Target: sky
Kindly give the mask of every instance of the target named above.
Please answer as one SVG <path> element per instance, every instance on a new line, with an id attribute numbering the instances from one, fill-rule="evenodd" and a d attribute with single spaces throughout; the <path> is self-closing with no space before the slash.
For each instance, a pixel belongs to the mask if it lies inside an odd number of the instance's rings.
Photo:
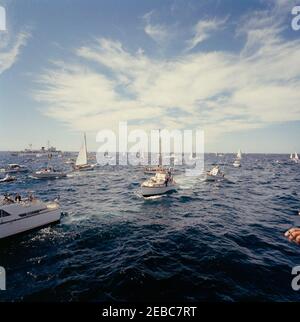
<path id="1" fill-rule="evenodd" d="M 300 31 L 294 31 L 291 26 L 292 17 L 291 10 L 298 2 L 293 0 L 184 0 L 9 0 L 0 0 L 0 5 L 6 9 L 7 30 L 0 33 L 0 150 L 21 150 L 32 144 L 35 149 L 46 145 L 48 141 L 61 150 L 77 151 L 81 144 L 83 131 L 87 132 L 89 150 L 97 150 L 96 134 L 99 130 L 108 129 L 116 130 L 120 121 L 127 121 L 131 129 L 203 129 L 205 134 L 205 152 L 233 152 L 241 148 L 244 152 L 275 153 L 289 153 L 300 150 Z"/>

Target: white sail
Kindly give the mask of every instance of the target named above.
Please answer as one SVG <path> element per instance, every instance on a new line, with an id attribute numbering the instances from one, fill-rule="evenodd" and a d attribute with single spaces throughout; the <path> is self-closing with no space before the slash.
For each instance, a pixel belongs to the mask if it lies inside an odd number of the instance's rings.
<path id="1" fill-rule="evenodd" d="M 237 159 L 241 159 L 242 157 L 242 153 L 240 149 L 237 154 Z"/>
<path id="2" fill-rule="evenodd" d="M 84 141 L 79 152 L 76 162 L 76 166 L 80 166 L 88 164 L 87 163 L 87 153 L 86 140 L 86 136 L 84 133 Z"/>
<path id="3" fill-rule="evenodd" d="M 293 159 L 293 153 L 290 154 L 290 159 Z"/>
<path id="4" fill-rule="evenodd" d="M 294 158 L 295 160 L 299 160 L 298 154 L 295 152 L 295 157 Z"/>

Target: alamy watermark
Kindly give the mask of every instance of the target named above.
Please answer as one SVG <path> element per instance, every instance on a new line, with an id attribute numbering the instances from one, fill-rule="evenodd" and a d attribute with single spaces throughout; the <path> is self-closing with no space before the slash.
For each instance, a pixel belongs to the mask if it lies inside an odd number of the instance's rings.
<path id="1" fill-rule="evenodd" d="M 0 6 L 0 31 L 6 31 L 6 11 L 4 7 Z"/>
<path id="2" fill-rule="evenodd" d="M 293 279 L 291 285 L 292 289 L 295 291 L 299 291 L 300 289 L 300 266 L 297 266 L 293 267 L 292 271 L 292 275 L 296 275 Z"/>
<path id="3" fill-rule="evenodd" d="M 0 291 L 2 291 L 6 290 L 6 273 L 5 268 L 0 266 Z"/>
<path id="4" fill-rule="evenodd" d="M 294 15 L 295 17 L 292 19 L 291 26 L 294 31 L 299 31 L 300 29 L 300 6 L 297 6 L 293 7 L 293 8 L 291 12 L 293 16 Z"/>
<path id="5" fill-rule="evenodd" d="M 118 133 L 108 129 L 99 131 L 96 137 L 96 142 L 101 144 L 97 151 L 97 163 L 100 165 L 133 165 L 131 166 L 141 165 L 148 166 L 146 165 L 156 166 L 160 164 L 164 166 L 183 165 L 187 166 L 185 172 L 187 176 L 197 176 L 203 173 L 204 169 L 204 132 L 198 129 L 194 130 L 169 130 L 165 129 L 157 130 L 157 129 L 148 131 L 137 129 L 129 131 L 127 122 L 119 122 Z"/>

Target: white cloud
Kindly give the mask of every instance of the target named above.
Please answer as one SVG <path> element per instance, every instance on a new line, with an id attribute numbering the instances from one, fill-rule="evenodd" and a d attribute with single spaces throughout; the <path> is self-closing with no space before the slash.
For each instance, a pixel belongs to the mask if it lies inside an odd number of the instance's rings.
<path id="1" fill-rule="evenodd" d="M 196 46 L 210 37 L 212 33 L 222 28 L 227 20 L 229 18 L 226 18 L 219 20 L 217 18 L 213 18 L 215 19 L 201 20 L 199 21 L 194 28 L 194 32 L 193 30 L 194 35 L 192 39 L 188 40 L 188 45 L 187 50 L 190 50 L 196 47 Z"/>
<path id="2" fill-rule="evenodd" d="M 169 29 L 166 25 L 155 23 L 152 22 L 155 12 L 153 11 L 149 11 L 151 12 L 146 13 L 142 18 L 145 25 L 144 28 L 144 32 L 157 43 L 161 45 L 165 44 L 171 37 L 171 33 Z"/>
<path id="3" fill-rule="evenodd" d="M 147 24 L 144 29 L 145 33 L 149 36 L 154 40 L 159 43 L 161 43 L 165 42 L 168 38 L 168 32 L 165 26 L 157 24 L 155 24 L 157 25 Z"/>
<path id="4" fill-rule="evenodd" d="M 78 59 L 78 64 L 72 65 L 68 62 L 57 63 L 40 77 L 41 88 L 35 92 L 35 99 L 46 104 L 43 113 L 64 123 L 73 129 L 97 131 L 102 128 L 113 128 L 121 121 L 127 120 L 144 128 L 156 128 L 160 126 L 174 128 L 204 126 L 207 138 L 212 138 L 224 133 L 261 127 L 278 122 L 300 120 L 300 69 L 298 53 L 300 52 L 300 40 L 285 40 L 280 36 L 281 26 L 276 23 L 270 25 L 264 14 L 257 17 L 260 28 L 250 22 L 243 32 L 246 37 L 245 47 L 238 53 L 221 52 L 195 53 L 186 52 L 182 55 L 171 59 L 156 59 L 149 57 L 141 50 L 134 54 L 125 49 L 120 42 L 104 39 L 99 39 L 93 43 L 77 49 L 75 55 Z M 267 32 L 267 39 L 258 31 L 261 29 Z"/>
<path id="5" fill-rule="evenodd" d="M 0 74 L 12 67 L 13 65 L 17 60 L 20 53 L 22 47 L 26 45 L 27 41 L 30 36 L 30 34 L 26 32 L 20 32 L 15 38 L 14 40 L 10 39 L 9 34 L 6 33 L 0 34 Z"/>

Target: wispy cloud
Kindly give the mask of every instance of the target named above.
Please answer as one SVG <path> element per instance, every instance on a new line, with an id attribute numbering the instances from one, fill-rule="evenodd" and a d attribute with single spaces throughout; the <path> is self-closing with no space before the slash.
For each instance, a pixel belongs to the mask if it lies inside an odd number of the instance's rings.
<path id="1" fill-rule="evenodd" d="M 154 11 L 150 11 L 143 16 L 144 28 L 144 32 L 151 38 L 156 42 L 159 44 L 163 44 L 167 42 L 171 36 L 171 33 L 169 29 L 166 25 L 162 24 L 154 23 L 152 22 L 152 18 L 155 13 Z"/>
<path id="2" fill-rule="evenodd" d="M 68 125 L 73 129 L 97 131 L 102 128 L 114 128 L 120 120 L 127 120 L 134 124 L 143 125 L 143 129 L 161 126 L 177 128 L 204 126 L 207 137 L 215 137 L 219 134 L 261 127 L 278 122 L 300 120 L 300 69 L 298 53 L 300 52 L 300 39 L 286 40 L 280 36 L 282 26 L 265 21 L 266 17 L 257 15 L 259 25 L 268 34 L 268 41 L 263 41 L 255 24 L 246 26 L 243 21 L 246 39 L 244 46 L 240 52 L 187 52 L 177 57 L 169 59 L 155 59 L 147 55 L 141 50 L 137 53 L 132 53 L 124 48 L 120 42 L 102 38 L 88 45 L 77 49 L 72 60 L 78 62 L 72 65 L 67 61 L 57 63 L 39 77 L 40 89 L 35 92 L 35 99 L 46 104 L 43 113 Z M 197 43 L 205 36 L 199 32 Z M 170 109 L 174 109 L 180 113 L 170 113 Z M 198 29 L 203 31 L 203 26 Z"/>
<path id="3" fill-rule="evenodd" d="M 188 44 L 187 50 L 190 50 L 194 48 L 199 44 L 209 38 L 213 32 L 215 32 L 220 29 L 224 26 L 228 18 L 228 17 L 225 18 L 221 20 L 220 20 L 216 18 L 206 20 L 202 20 L 198 21 L 198 22 L 194 28 L 193 32 L 194 34 L 192 38 L 193 39 L 188 40 L 187 44 Z"/>
<path id="4" fill-rule="evenodd" d="M 0 74 L 7 70 L 13 66 L 17 60 L 20 53 L 22 47 L 26 45 L 27 41 L 30 36 L 30 33 L 26 32 L 20 32 L 13 40 L 8 33 L 4 33 L 1 35 L 0 33 Z"/>

